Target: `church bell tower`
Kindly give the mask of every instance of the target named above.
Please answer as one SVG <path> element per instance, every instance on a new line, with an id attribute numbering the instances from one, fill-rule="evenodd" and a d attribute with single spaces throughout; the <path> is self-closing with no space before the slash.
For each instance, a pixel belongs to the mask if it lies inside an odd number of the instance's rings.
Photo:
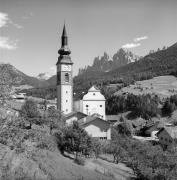
<path id="1" fill-rule="evenodd" d="M 69 48 L 68 47 L 68 38 L 67 36 L 65 24 L 64 23 L 63 32 L 61 38 L 61 47 L 58 52 L 59 54 L 58 61 L 56 65 L 57 67 L 57 109 L 61 112 L 65 114 L 71 113 L 73 110 L 73 86 L 72 71 L 72 67 L 73 63 L 70 56 L 71 52 Z"/>

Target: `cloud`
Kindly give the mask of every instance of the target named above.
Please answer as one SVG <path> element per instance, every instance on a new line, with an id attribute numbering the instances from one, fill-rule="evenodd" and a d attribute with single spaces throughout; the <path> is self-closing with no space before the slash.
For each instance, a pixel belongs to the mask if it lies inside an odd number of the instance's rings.
<path id="1" fill-rule="evenodd" d="M 18 24 L 13 22 L 8 16 L 8 14 L 0 12 L 0 28 L 7 26 L 7 24 L 11 24 L 17 28 L 19 29 L 24 28 L 22 26 Z"/>
<path id="2" fill-rule="evenodd" d="M 10 20 L 9 23 L 11 24 L 18 29 L 22 29 L 24 27 L 20 25 L 19 24 L 15 23 L 14 22 Z"/>
<path id="3" fill-rule="evenodd" d="M 31 11 L 30 13 L 23 16 L 22 19 L 26 19 L 25 20 L 30 18 L 31 17 L 35 16 L 34 15 L 33 11 L 32 13 Z"/>
<path id="4" fill-rule="evenodd" d="M 52 66 L 51 68 L 50 66 L 50 72 L 52 75 L 56 74 L 56 66 Z"/>
<path id="5" fill-rule="evenodd" d="M 0 49 L 2 49 L 13 50 L 17 48 L 17 41 L 19 40 L 13 41 L 8 38 L 10 37 L 4 37 L 0 36 Z M 13 22 L 8 16 L 8 14 L 0 12 L 0 28 L 6 27 L 9 24 L 11 24 L 15 27 L 19 29 L 23 28 L 22 26 L 18 24 Z"/>
<path id="6" fill-rule="evenodd" d="M 7 25 L 8 21 L 9 21 L 8 14 L 7 14 L 0 12 L 0 28 L 1 28 Z"/>
<path id="7" fill-rule="evenodd" d="M 148 36 L 144 36 L 140 37 L 134 38 L 134 42 L 137 42 L 148 39 Z"/>
<path id="8" fill-rule="evenodd" d="M 0 49 L 4 49 L 13 50 L 17 48 L 17 42 L 14 42 L 10 41 L 8 37 L 0 37 Z"/>
<path id="9" fill-rule="evenodd" d="M 141 45 L 140 43 L 128 43 L 122 46 L 122 48 L 124 48 L 128 49 L 137 47 Z"/>

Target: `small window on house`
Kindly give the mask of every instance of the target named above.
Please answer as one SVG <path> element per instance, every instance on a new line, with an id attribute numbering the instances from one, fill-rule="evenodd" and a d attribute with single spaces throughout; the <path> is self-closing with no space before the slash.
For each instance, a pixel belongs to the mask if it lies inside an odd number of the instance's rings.
<path id="1" fill-rule="evenodd" d="M 172 140 L 169 140 L 170 143 L 172 143 Z"/>
<path id="2" fill-rule="evenodd" d="M 68 112 L 68 109 L 66 109 L 66 112 Z"/>
<path id="3" fill-rule="evenodd" d="M 66 95 L 68 92 L 69 91 L 66 91 Z"/>
<path id="4" fill-rule="evenodd" d="M 95 96 L 95 93 L 92 94 Z"/>
<path id="5" fill-rule="evenodd" d="M 68 100 L 65 101 L 68 102 Z"/>
<path id="6" fill-rule="evenodd" d="M 88 107 L 88 105 L 85 106 Z"/>
<path id="7" fill-rule="evenodd" d="M 102 105 L 99 106 L 102 107 Z"/>
<path id="8" fill-rule="evenodd" d="M 163 140 L 163 137 L 159 138 L 162 140 Z"/>

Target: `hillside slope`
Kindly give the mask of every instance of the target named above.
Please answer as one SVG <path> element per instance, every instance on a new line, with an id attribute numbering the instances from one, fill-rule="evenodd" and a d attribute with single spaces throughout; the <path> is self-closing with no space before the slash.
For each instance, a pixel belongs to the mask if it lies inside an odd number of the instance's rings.
<path id="1" fill-rule="evenodd" d="M 173 45 L 165 50 L 162 50 L 146 56 L 142 59 L 141 60 L 134 63 L 132 63 L 117 69 L 111 72 L 106 75 L 107 76 L 111 75 L 112 76 L 116 75 L 117 76 L 128 76 L 134 75 L 136 77 L 137 74 L 138 76 L 138 73 L 148 73 L 153 75 L 154 76 L 165 75 L 169 74 L 173 72 L 176 72 L 177 68 L 177 43 Z"/>
<path id="2" fill-rule="evenodd" d="M 116 95 L 123 95 L 127 93 L 137 95 L 150 94 L 154 94 L 158 95 L 161 99 L 169 97 L 173 95 L 177 94 L 177 78 L 171 75 L 166 75 L 168 76 L 161 76 L 155 77 L 151 79 L 148 80 L 138 81 L 136 83 L 123 88 L 114 93 Z"/>
<path id="3" fill-rule="evenodd" d="M 25 85 L 25 84 L 35 87 L 47 86 L 48 85 L 46 81 L 42 81 L 34 77 L 29 76 L 20 71 L 10 64 L 1 63 L 0 66 L 0 76 L 5 78 L 14 85 Z"/>
<path id="4" fill-rule="evenodd" d="M 53 152 L 48 150 L 42 149 L 37 149 L 30 152 L 30 148 L 28 152 L 22 153 L 18 153 L 14 150 L 10 150 L 7 146 L 0 144 L 0 159 L 1 157 L 0 163 L 1 161 L 0 168 L 0 178 L 5 179 L 9 179 L 14 180 L 18 179 L 41 180 L 69 180 L 78 179 L 91 180 L 89 179 L 96 180 L 111 180 L 115 179 L 97 172 L 94 170 L 89 170 L 82 166 L 76 164 L 71 160 L 62 156 L 59 152 Z"/>

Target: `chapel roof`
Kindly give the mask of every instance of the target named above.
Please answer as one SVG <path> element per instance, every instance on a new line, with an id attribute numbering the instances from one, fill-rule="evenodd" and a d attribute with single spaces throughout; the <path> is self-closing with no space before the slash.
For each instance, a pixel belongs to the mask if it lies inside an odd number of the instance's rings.
<path id="1" fill-rule="evenodd" d="M 97 100 L 101 101 L 105 101 L 105 97 L 103 96 L 98 88 L 94 86 L 92 86 L 88 91 L 88 93 L 83 96 L 83 101 L 97 101 Z"/>

